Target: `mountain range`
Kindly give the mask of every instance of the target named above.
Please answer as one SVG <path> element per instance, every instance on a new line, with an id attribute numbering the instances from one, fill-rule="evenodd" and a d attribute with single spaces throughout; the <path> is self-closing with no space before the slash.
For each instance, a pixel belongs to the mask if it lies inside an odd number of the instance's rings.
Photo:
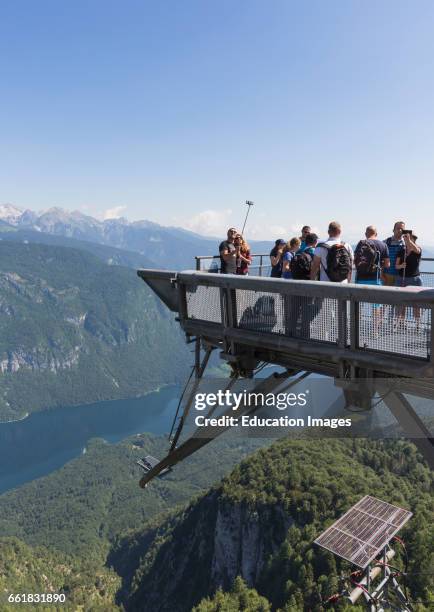
<path id="1" fill-rule="evenodd" d="M 36 234 L 56 236 L 63 239 L 69 239 L 117 248 L 131 252 L 136 252 L 148 259 L 148 267 L 175 269 L 191 269 L 195 267 L 195 255 L 216 255 L 221 238 L 204 237 L 182 228 L 165 227 L 146 220 L 130 222 L 124 218 L 109 219 L 101 221 L 77 211 L 70 212 L 57 207 L 39 213 L 29 210 L 22 210 L 9 204 L 0 205 L 0 231 L 3 239 L 10 240 L 14 232 L 18 232 L 16 239 L 42 242 L 43 238 L 38 239 Z M 271 243 L 256 241 L 250 245 L 256 253 L 269 252 Z M 22 234 L 23 230 L 34 232 L 31 234 Z"/>

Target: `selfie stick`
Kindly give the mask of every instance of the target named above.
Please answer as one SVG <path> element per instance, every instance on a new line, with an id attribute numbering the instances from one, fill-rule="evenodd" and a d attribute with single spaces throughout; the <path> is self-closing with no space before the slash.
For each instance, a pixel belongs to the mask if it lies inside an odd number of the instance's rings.
<path id="1" fill-rule="evenodd" d="M 406 269 L 405 264 L 406 266 L 407 252 L 407 247 L 404 240 L 404 267 L 402 270 L 401 286 L 404 287 L 405 283 L 405 279 Z M 411 237 L 411 234 L 410 235 Z"/>
<path id="2" fill-rule="evenodd" d="M 249 213 L 251 208 L 255 202 L 246 200 L 246 204 L 248 208 L 247 211 L 243 226 L 241 234 L 244 235 L 244 231 Z"/>

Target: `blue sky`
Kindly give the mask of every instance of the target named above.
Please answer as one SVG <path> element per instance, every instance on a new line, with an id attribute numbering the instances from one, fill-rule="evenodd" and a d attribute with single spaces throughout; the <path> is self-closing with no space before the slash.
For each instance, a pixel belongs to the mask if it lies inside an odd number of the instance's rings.
<path id="1" fill-rule="evenodd" d="M 93 0 L 66 2 L 43 0 L 2 0 L 0 24 L 1 132 L 0 201 L 38 210 L 56 205 L 98 216 L 122 214 L 132 220 L 146 218 L 164 224 L 181 225 L 204 233 L 217 234 L 229 225 L 242 223 L 245 199 L 255 200 L 249 228 L 250 238 L 289 237 L 305 222 L 322 231 L 330 219 L 341 220 L 348 239 L 357 239 L 365 225 L 376 222 L 381 233 L 388 234 L 393 221 L 402 217 L 426 243 L 434 244 L 434 3 L 430 1 L 373 0 L 171 1 Z"/>

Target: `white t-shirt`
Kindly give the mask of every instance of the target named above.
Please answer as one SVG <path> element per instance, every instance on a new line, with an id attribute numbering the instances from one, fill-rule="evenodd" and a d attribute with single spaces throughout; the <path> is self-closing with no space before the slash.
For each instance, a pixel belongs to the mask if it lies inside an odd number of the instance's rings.
<path id="1" fill-rule="evenodd" d="M 315 249 L 314 255 L 321 257 L 320 272 L 320 281 L 330 281 L 330 280 L 326 272 L 327 266 L 327 261 L 328 249 L 319 245 Z M 354 261 L 354 255 L 353 250 L 350 244 L 344 242 L 339 238 L 329 238 L 323 243 L 331 246 L 335 244 L 343 244 L 349 253 L 352 261 Z M 341 282 L 346 283 L 349 281 L 346 279 Z"/>

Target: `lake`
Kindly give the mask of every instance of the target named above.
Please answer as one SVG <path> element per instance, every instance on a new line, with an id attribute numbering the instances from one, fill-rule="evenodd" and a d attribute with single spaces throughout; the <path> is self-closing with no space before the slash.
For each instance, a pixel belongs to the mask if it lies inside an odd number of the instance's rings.
<path id="1" fill-rule="evenodd" d="M 34 413 L 22 421 L 0 423 L 0 494 L 31 480 L 46 475 L 60 467 L 83 452 L 89 440 L 96 437 L 103 438 L 110 443 L 115 443 L 133 434 L 147 432 L 159 435 L 168 434 L 176 409 L 180 391 L 178 386 L 169 386 L 140 398 L 99 402 L 80 406 L 68 407 Z"/>

